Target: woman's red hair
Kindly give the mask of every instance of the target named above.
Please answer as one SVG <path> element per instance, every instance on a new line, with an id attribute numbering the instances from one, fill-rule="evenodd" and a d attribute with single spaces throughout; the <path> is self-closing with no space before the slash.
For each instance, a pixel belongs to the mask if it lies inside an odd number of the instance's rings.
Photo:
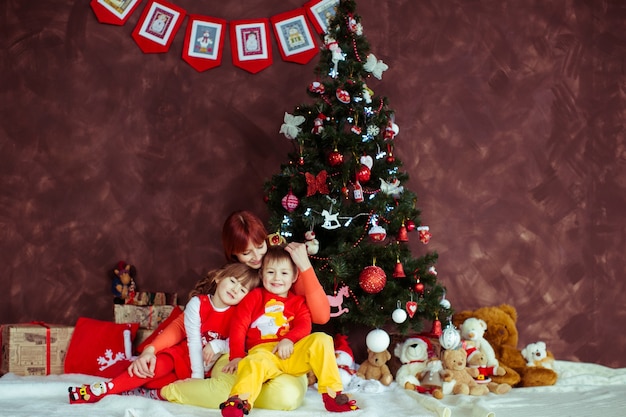
<path id="1" fill-rule="evenodd" d="M 250 242 L 256 245 L 261 245 L 267 237 L 267 231 L 262 221 L 254 214 L 248 211 L 242 210 L 231 213 L 226 220 L 223 226 L 222 233 L 222 242 L 226 258 L 228 262 L 236 261 L 236 254 L 240 254 L 246 250 Z"/>

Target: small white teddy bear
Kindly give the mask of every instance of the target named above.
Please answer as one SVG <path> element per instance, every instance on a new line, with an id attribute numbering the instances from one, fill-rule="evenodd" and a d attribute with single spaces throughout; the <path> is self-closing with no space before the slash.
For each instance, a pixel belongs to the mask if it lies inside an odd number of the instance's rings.
<path id="1" fill-rule="evenodd" d="M 485 321 L 481 319 L 470 317 L 463 322 L 460 326 L 461 340 L 469 342 L 469 345 L 479 349 L 487 356 L 487 362 L 486 366 L 492 366 L 497 367 L 499 363 L 495 355 L 495 351 L 488 341 L 484 338 L 484 334 L 487 330 L 487 325 Z"/>
<path id="2" fill-rule="evenodd" d="M 394 355 L 399 358 L 402 364 L 398 370 L 395 379 L 399 386 L 406 389 L 413 390 L 420 385 L 418 377 L 425 370 L 429 355 L 430 345 L 426 339 L 419 337 L 407 338 L 404 342 L 396 345 L 394 351 Z"/>
<path id="3" fill-rule="evenodd" d="M 553 365 L 554 359 L 548 356 L 547 350 L 545 342 L 541 341 L 538 341 L 534 343 L 529 343 L 521 352 L 522 356 L 527 360 L 527 366 L 532 367 L 536 366 L 551 369 L 553 369 Z"/>

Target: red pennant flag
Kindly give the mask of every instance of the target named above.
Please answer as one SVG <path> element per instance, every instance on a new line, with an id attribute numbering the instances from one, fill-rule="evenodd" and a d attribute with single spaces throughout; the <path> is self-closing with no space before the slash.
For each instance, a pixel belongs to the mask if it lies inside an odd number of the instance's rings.
<path id="1" fill-rule="evenodd" d="M 163 53 L 168 51 L 174 37 L 181 25 L 186 14 L 185 10 L 177 6 L 161 0 L 151 0 L 144 9 L 135 29 L 132 31 L 132 36 L 140 48 L 145 53 Z"/>
<path id="2" fill-rule="evenodd" d="M 323 34 L 327 32 L 327 29 L 331 19 L 336 15 L 336 8 L 341 0 L 311 0 L 304 5 L 307 15 L 318 34 Z"/>
<path id="3" fill-rule="evenodd" d="M 130 16 L 138 6 L 142 0 L 92 0 L 90 4 L 96 16 L 97 20 L 101 23 L 123 26 Z"/>
<path id="4" fill-rule="evenodd" d="M 272 53 L 269 38 L 269 21 L 264 17 L 259 19 L 230 21 L 230 39 L 232 54 L 233 65 L 255 74 L 268 67 L 272 64 Z"/>
<path id="5" fill-rule="evenodd" d="M 271 20 L 274 31 L 283 61 L 303 64 L 307 63 L 320 51 L 305 16 L 306 12 L 302 8 L 291 11 L 282 13 L 272 17 Z"/>
<path id="6" fill-rule="evenodd" d="M 200 72 L 222 65 L 221 64 L 224 40 L 227 22 L 222 19 L 204 16 L 190 15 L 185 37 L 182 55 L 184 61 Z"/>

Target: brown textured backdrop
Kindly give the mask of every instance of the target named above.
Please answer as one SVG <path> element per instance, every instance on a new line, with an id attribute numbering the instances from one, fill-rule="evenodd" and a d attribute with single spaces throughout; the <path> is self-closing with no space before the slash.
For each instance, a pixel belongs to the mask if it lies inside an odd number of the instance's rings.
<path id="1" fill-rule="evenodd" d="M 382 80 L 367 82 L 377 93 L 388 97 L 400 127 L 396 152 L 412 178 L 407 185 L 418 194 L 423 219 L 435 236 L 427 248 L 439 252 L 438 272 L 456 310 L 509 302 L 519 310 L 520 345 L 544 339 L 557 358 L 624 367 L 626 308 L 624 292 L 626 225 L 626 153 L 624 131 L 626 83 L 626 5 L 623 1 L 409 0 L 382 1 L 360 0 L 357 7 L 374 54 L 391 66 Z M 227 48 L 222 67 L 199 74 L 180 59 L 185 24 L 167 54 L 144 55 L 130 37 L 144 3 L 122 28 L 98 23 L 86 0 L 1 0 L 0 5 L 0 119 L 0 256 L 1 272 L 0 323 L 36 320 L 72 324 L 80 315 L 112 320 L 108 272 L 120 258 L 137 265 L 140 289 L 178 292 L 183 300 L 197 278 L 223 262 L 219 237 L 222 220 L 233 209 L 247 208 L 267 217 L 260 185 L 285 162 L 290 143 L 278 133 L 284 112 L 304 101 L 317 59 L 304 66 L 282 62 L 273 38 L 274 65 L 254 76 L 234 67 Z M 304 5 L 305 0 L 241 2 L 173 0 L 189 12 L 232 20 L 269 16 Z M 412 242 L 417 255 L 425 246 Z"/>

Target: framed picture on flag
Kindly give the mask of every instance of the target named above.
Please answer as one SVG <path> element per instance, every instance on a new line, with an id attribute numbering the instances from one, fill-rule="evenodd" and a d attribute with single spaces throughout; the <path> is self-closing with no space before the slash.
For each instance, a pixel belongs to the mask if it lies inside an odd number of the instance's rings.
<path id="1" fill-rule="evenodd" d="M 176 10 L 154 0 L 151 4 L 145 19 L 139 29 L 138 34 L 160 45 L 167 45 L 171 38 L 177 23 L 181 17 L 181 13 Z"/>
<path id="2" fill-rule="evenodd" d="M 220 51 L 220 46 L 222 43 L 222 39 L 225 28 L 224 24 L 198 19 L 193 19 L 190 23 L 191 26 L 189 40 L 189 44 L 187 50 L 189 56 L 206 59 L 216 60 Z"/>
<path id="3" fill-rule="evenodd" d="M 247 23 L 237 24 L 234 28 L 236 36 L 237 49 L 238 53 L 238 59 L 242 61 L 247 61 L 251 60 L 264 59 L 268 59 L 268 36 L 266 26 L 261 22 L 257 23 Z"/>
<path id="4" fill-rule="evenodd" d="M 126 18 L 134 9 L 141 0 L 98 0 L 96 1 L 115 16 L 121 20 L 125 20 Z"/>
<path id="5" fill-rule="evenodd" d="M 306 64 L 314 56 L 318 53 L 318 47 L 314 38 L 306 18 L 306 11 L 302 8 L 283 13 L 272 17 L 271 20 L 283 60 L 302 64 Z"/>
<path id="6" fill-rule="evenodd" d="M 269 38 L 269 20 L 265 18 L 257 19 L 230 21 L 230 34 L 233 64 L 236 66 L 252 73 L 256 73 L 270 66 L 272 62 L 272 53 Z"/>
<path id="7" fill-rule="evenodd" d="M 191 15 L 190 14 L 183 49 L 183 59 L 194 68 L 201 72 L 221 65 L 223 47 L 227 22 L 222 19 L 207 16 Z"/>
<path id="8" fill-rule="evenodd" d="M 171 44 L 186 15 L 186 11 L 180 7 L 162 0 L 150 0 L 144 9 L 132 33 L 132 37 L 144 53 L 164 53 L 168 51 Z"/>
<path id="9" fill-rule="evenodd" d="M 91 0 L 90 4 L 99 22 L 114 25 L 124 25 L 128 19 L 138 6 L 141 0 Z"/>
<path id="10" fill-rule="evenodd" d="M 320 34 L 326 33 L 331 20 L 336 16 L 336 8 L 341 0 L 312 0 L 306 4 L 307 13 L 317 32 Z"/>

